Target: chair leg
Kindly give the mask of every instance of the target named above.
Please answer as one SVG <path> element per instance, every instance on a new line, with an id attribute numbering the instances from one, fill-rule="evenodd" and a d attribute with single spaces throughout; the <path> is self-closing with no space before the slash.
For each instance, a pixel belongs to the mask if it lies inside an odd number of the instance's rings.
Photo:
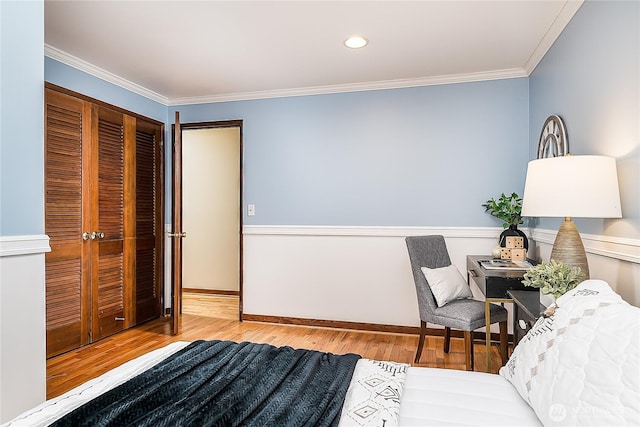
<path id="1" fill-rule="evenodd" d="M 421 320 L 420 332 L 419 341 L 414 361 L 414 363 L 419 363 L 419 362 L 424 344 L 426 332 L 427 330 L 427 326 L 426 322 L 422 321 Z"/>
<path id="2" fill-rule="evenodd" d="M 500 338 L 500 348 L 502 361 L 502 365 L 506 364 L 508 357 L 508 338 L 507 325 L 507 321 L 502 321 L 504 322 L 499 322 Z"/>
<path id="3" fill-rule="evenodd" d="M 465 355 L 465 363 L 467 371 L 474 371 L 474 356 L 473 335 L 473 331 L 464 331 Z"/>
<path id="4" fill-rule="evenodd" d="M 451 328 L 449 327 L 445 327 L 444 334 L 444 353 L 449 353 L 450 346 L 450 342 Z"/>

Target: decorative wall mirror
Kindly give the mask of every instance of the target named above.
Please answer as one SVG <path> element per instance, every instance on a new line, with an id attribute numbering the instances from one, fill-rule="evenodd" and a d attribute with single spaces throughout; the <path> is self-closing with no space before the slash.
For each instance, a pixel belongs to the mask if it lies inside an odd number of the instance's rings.
<path id="1" fill-rule="evenodd" d="M 569 152 L 568 143 L 565 126 L 561 118 L 556 115 L 551 115 L 546 120 L 543 126 L 539 141 L 537 157 L 538 159 L 551 157 L 566 156 Z"/>

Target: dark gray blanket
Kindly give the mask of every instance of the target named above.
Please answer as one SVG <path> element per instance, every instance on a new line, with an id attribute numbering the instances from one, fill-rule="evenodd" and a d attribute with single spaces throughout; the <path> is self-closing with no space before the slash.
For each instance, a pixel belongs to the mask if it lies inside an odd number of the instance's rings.
<path id="1" fill-rule="evenodd" d="M 354 354 L 341 355 L 251 343 L 236 343 L 228 341 L 196 341 L 152 368 L 87 403 L 53 424 L 57 426 L 285 426 L 332 426 L 338 424 L 345 395 L 359 356 Z"/>

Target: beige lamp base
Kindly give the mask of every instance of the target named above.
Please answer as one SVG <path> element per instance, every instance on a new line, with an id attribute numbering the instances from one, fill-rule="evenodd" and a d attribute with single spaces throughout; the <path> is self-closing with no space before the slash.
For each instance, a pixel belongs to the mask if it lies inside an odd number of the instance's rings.
<path id="1" fill-rule="evenodd" d="M 565 217 L 564 221 L 561 225 L 555 239 L 550 258 L 558 262 L 562 262 L 573 267 L 580 267 L 583 273 L 583 279 L 585 280 L 590 278 L 588 263 L 585 250 L 580 235 L 576 226 L 570 217 Z"/>

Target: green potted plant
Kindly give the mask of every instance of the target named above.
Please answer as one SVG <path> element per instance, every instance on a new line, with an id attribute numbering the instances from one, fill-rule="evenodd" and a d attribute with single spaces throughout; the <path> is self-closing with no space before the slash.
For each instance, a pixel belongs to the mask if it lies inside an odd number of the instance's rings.
<path id="1" fill-rule="evenodd" d="M 551 260 L 549 263 L 543 262 L 531 268 L 524 274 L 522 282 L 526 286 L 534 287 L 540 289 L 541 297 L 541 303 L 547 306 L 568 291 L 576 287 L 583 279 L 583 271 L 578 267 L 572 267 L 564 263 Z M 549 295 L 553 298 L 545 298 L 544 295 Z"/>
<path id="2" fill-rule="evenodd" d="M 528 250 L 528 239 L 524 232 L 523 232 L 516 227 L 524 222 L 521 215 L 522 207 L 522 198 L 514 192 L 509 195 L 502 193 L 497 200 L 493 198 L 489 199 L 482 205 L 489 214 L 503 221 L 503 226 L 506 230 L 502 232 L 499 239 L 499 243 L 502 248 L 506 245 L 505 236 L 519 236 L 523 237 L 525 250 Z"/>

